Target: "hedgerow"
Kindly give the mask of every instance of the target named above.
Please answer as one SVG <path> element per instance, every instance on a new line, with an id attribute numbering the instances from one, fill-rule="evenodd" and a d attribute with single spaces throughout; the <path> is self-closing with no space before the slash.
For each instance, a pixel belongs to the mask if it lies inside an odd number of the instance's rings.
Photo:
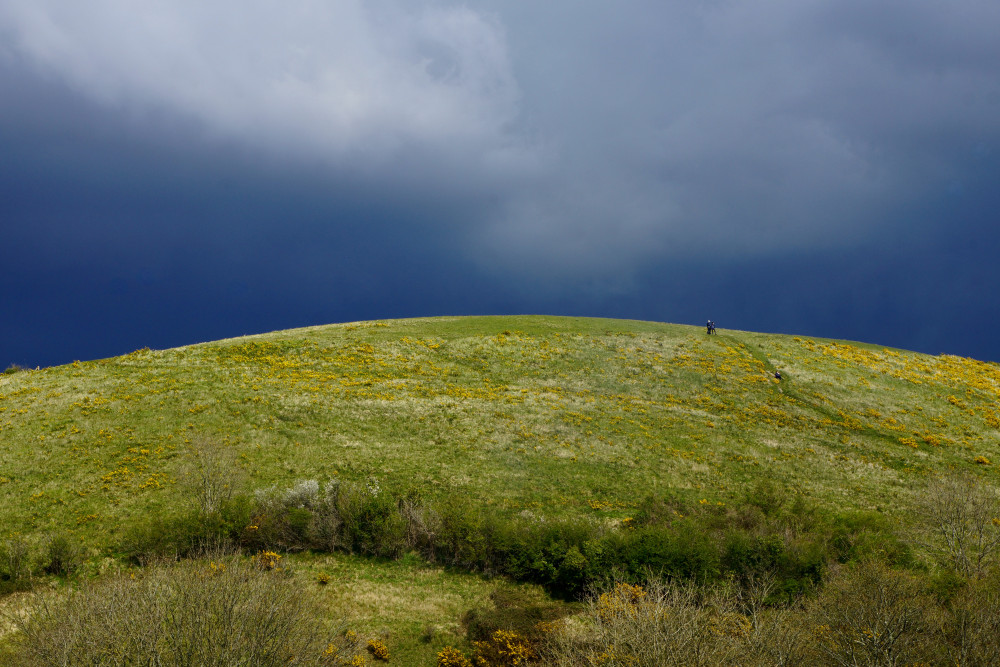
<path id="1" fill-rule="evenodd" d="M 545 520 L 503 513 L 490 507 L 474 505 L 457 496 L 425 502 L 417 493 L 393 491 L 371 480 L 361 484 L 303 481 L 286 488 L 273 487 L 252 495 L 233 496 L 212 513 L 198 510 L 150 520 L 131 529 L 119 545 L 123 555 L 137 563 L 164 557 L 177 558 L 225 544 L 255 552 L 263 550 L 343 552 L 392 559 L 413 551 L 430 562 L 541 585 L 555 597 L 580 600 L 588 591 L 613 580 L 640 583 L 652 576 L 701 584 L 768 576 L 776 580 L 775 592 L 789 599 L 819 586 L 828 564 L 856 561 L 877 549 L 893 563 L 905 564 L 911 559 L 908 548 L 885 521 L 855 513 L 816 515 L 813 509 L 794 502 L 779 510 L 757 513 L 751 522 L 742 511 L 726 507 L 676 504 L 670 514 L 652 510 L 640 512 L 637 520 L 611 525 L 579 519 Z M 641 506 L 655 509 L 663 504 L 662 499 L 650 497 Z M 793 527 L 808 522 L 808 530 Z"/>

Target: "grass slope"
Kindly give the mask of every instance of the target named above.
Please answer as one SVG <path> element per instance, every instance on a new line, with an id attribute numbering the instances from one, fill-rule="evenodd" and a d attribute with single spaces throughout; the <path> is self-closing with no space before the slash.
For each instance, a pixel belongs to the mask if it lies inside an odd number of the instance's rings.
<path id="1" fill-rule="evenodd" d="M 624 517 L 644 493 L 673 490 L 714 503 L 730 501 L 757 479 L 772 477 L 823 505 L 883 511 L 904 516 L 919 478 L 935 471 L 962 467 L 995 482 L 994 468 L 981 462 L 998 458 L 1000 366 L 952 356 L 936 357 L 854 343 L 724 330 L 710 337 L 696 327 L 632 321 L 527 316 L 412 319 L 311 327 L 160 351 L 141 350 L 122 357 L 0 376 L 0 490 L 2 531 L 38 534 L 65 531 L 97 549 L 106 546 L 131 519 L 170 508 L 183 500 L 192 439 L 209 436 L 224 444 L 252 489 L 307 479 L 376 479 L 387 485 L 467 492 L 476 502 L 549 515 Z"/>
<path id="2" fill-rule="evenodd" d="M 410 319 L 311 327 L 160 351 L 142 350 L 117 358 L 0 375 L 0 540 L 16 535 L 36 543 L 60 534 L 88 550 L 90 572 L 119 567 L 109 557 L 126 529 L 150 516 L 183 510 L 194 504 L 197 450 L 207 444 L 234 470 L 233 485 L 253 490 L 305 480 L 376 480 L 385 487 L 417 490 L 425 497 L 461 495 L 511 514 L 585 518 L 606 524 L 630 516 L 646 494 L 679 494 L 691 502 L 717 505 L 739 500 L 758 480 L 771 479 L 829 509 L 880 511 L 905 523 L 927 475 L 957 469 L 973 473 L 995 489 L 998 480 L 991 460 L 1000 460 L 1000 366 L 951 356 L 934 357 L 855 343 L 725 330 L 710 338 L 702 328 L 636 321 L 529 316 Z M 487 606 L 496 583 L 411 560 L 383 562 L 338 554 L 300 554 L 291 559 L 300 585 L 319 592 L 326 608 L 364 635 L 388 637 L 398 664 L 431 664 L 436 650 L 465 642 L 458 620 L 465 609 Z M 15 595 L 0 601 L 0 611 L 30 604 L 31 596 Z M 318 575 L 327 573 L 336 586 L 319 587 Z M 530 597 L 544 597 L 537 587 L 522 587 Z"/>

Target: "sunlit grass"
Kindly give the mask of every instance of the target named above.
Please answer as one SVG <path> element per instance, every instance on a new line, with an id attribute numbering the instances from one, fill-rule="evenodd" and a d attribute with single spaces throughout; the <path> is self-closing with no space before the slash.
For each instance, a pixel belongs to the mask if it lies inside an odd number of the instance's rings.
<path id="1" fill-rule="evenodd" d="M 0 496 L 4 501 L 3 531 L 37 535 L 60 530 L 96 550 L 106 547 L 132 518 L 185 503 L 191 439 L 208 434 L 232 450 L 246 484 L 255 488 L 302 479 L 362 479 L 373 476 L 392 486 L 415 488 L 427 495 L 459 490 L 486 504 L 550 515 L 624 517 L 642 494 L 672 490 L 714 502 L 733 499 L 758 478 L 776 478 L 822 505 L 906 513 L 917 481 L 936 471 L 963 468 L 994 482 L 995 469 L 976 460 L 998 460 L 1000 367 L 953 356 L 935 357 L 851 343 L 724 330 L 709 338 L 700 328 L 631 321 L 538 317 L 412 319 L 314 327 L 159 351 L 141 350 L 123 357 L 0 376 Z"/>

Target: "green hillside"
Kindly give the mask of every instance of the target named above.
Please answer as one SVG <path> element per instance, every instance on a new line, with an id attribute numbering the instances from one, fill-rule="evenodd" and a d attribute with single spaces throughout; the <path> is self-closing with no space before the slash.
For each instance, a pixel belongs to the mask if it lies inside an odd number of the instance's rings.
<path id="1" fill-rule="evenodd" d="M 930 477 L 967 473 L 992 490 L 999 481 L 993 461 L 1000 462 L 1000 366 L 953 356 L 931 356 L 859 343 L 720 329 L 714 337 L 699 327 L 621 320 L 523 316 L 427 318 L 318 326 L 157 351 L 144 349 L 121 357 L 0 375 L 0 535 L 37 544 L 56 534 L 81 547 L 88 563 L 119 557 L 131 526 L 196 507 L 206 468 L 225 466 L 226 494 L 294 488 L 312 479 L 325 489 L 335 482 L 373 485 L 429 503 L 454 499 L 501 517 L 581 522 L 612 531 L 650 513 L 651 498 L 724 514 L 765 482 L 820 512 L 883 517 L 889 524 L 911 525 Z M 458 634 L 457 608 L 484 598 L 490 585 L 435 570 L 434 576 L 467 593 L 442 606 Z M 379 579 L 366 561 L 328 555 L 300 561 L 307 572 L 349 568 L 355 581 Z M 404 559 L 379 572 L 425 571 Z"/>
<path id="2" fill-rule="evenodd" d="M 626 514 L 641 493 L 674 488 L 716 503 L 730 500 L 758 478 L 777 479 L 820 503 L 904 514 L 920 478 L 936 470 L 962 468 L 992 477 L 992 468 L 975 461 L 1000 459 L 1000 366 L 949 356 L 934 357 L 854 343 L 724 330 L 710 338 L 701 328 L 632 321 L 542 317 L 486 317 L 407 320 L 314 327 L 159 351 L 141 350 L 122 357 L 0 376 L 0 484 L 7 530 L 27 532 L 67 529 L 98 545 L 124 521 L 175 502 L 192 438 L 212 436 L 233 450 L 249 484 L 259 487 L 303 479 L 379 479 L 382 483 L 467 491 L 482 502 L 510 509 L 574 515 Z"/>

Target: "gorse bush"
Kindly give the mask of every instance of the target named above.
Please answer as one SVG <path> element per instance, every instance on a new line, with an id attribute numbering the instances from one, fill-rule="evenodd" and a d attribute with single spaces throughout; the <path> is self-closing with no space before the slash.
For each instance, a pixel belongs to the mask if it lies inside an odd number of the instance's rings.
<path id="1" fill-rule="evenodd" d="M 526 665 L 535 661 L 538 657 L 534 645 L 524 637 L 513 631 L 497 630 L 486 640 L 473 642 L 475 649 L 475 664 L 480 667 L 514 667 Z"/>
<path id="2" fill-rule="evenodd" d="M 380 661 L 387 662 L 389 659 L 389 651 L 387 646 L 382 640 L 376 639 L 369 639 L 366 645 L 366 649 L 373 658 Z"/>
<path id="3" fill-rule="evenodd" d="M 59 599 L 42 598 L 32 615 L 16 620 L 22 631 L 19 650 L 24 665 L 49 667 L 58 665 L 101 666 L 164 665 L 187 667 L 335 665 L 358 648 L 340 638 L 332 640 L 320 621 L 319 610 L 284 573 L 263 571 L 241 558 L 230 557 L 208 562 L 191 561 L 173 565 L 155 565 L 140 573 L 125 573 L 87 584 Z"/>
<path id="4" fill-rule="evenodd" d="M 446 646 L 436 655 L 436 667 L 473 667 L 472 662 L 460 651 L 450 646 Z"/>
<path id="5" fill-rule="evenodd" d="M 251 561 L 258 569 L 266 571 L 280 569 L 280 564 L 283 557 L 278 553 L 271 551 L 262 551 L 252 557 Z"/>
<path id="6" fill-rule="evenodd" d="M 530 598 L 523 590 L 510 586 L 500 586 L 489 595 L 492 606 L 472 609 L 463 616 L 462 623 L 466 628 L 467 638 L 472 642 L 484 642 L 489 645 L 500 631 L 519 637 L 523 643 L 536 647 L 543 638 L 547 628 L 567 615 L 571 610 L 567 605 Z"/>

